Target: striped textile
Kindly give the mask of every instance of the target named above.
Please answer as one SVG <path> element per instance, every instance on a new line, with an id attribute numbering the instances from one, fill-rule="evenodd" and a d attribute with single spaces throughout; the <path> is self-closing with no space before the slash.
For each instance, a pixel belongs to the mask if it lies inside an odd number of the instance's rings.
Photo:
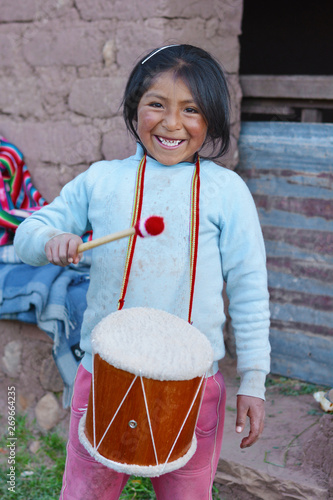
<path id="1" fill-rule="evenodd" d="M 17 147 L 7 141 L 4 137 L 0 137 L 0 245 L 8 244 L 12 242 L 15 231 L 19 224 L 34 211 L 47 204 L 47 202 L 33 185 L 31 180 L 31 176 L 24 161 L 23 155 Z"/>
<path id="2" fill-rule="evenodd" d="M 15 232 L 20 223 L 32 213 L 47 204 L 46 200 L 42 196 L 36 188 L 32 184 L 30 172 L 25 164 L 23 155 L 17 147 L 7 141 L 4 137 L 0 136 L 0 245 L 7 245 L 12 243 Z M 90 231 L 81 236 L 84 242 L 92 239 L 92 232 Z"/>

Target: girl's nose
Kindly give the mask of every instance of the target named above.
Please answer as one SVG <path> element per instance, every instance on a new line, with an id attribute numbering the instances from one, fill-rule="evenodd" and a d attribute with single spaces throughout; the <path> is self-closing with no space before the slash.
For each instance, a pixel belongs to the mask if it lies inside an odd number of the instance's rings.
<path id="1" fill-rule="evenodd" d="M 171 131 L 174 130 L 179 130 L 181 127 L 181 121 L 179 112 L 176 110 L 168 110 L 165 114 L 164 116 L 163 123 L 165 127 L 166 128 Z"/>

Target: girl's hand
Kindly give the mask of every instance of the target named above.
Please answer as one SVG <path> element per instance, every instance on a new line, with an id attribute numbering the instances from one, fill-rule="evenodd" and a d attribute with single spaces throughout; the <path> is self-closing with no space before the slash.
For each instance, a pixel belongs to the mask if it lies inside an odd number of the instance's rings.
<path id="1" fill-rule="evenodd" d="M 241 433 L 244 429 L 246 421 L 246 417 L 248 416 L 250 420 L 250 431 L 248 436 L 243 438 L 240 445 L 241 448 L 245 448 L 250 446 L 256 442 L 262 433 L 264 426 L 265 410 L 264 406 L 265 402 L 260 398 L 242 395 L 237 395 L 237 408 L 236 431 L 237 433 Z"/>
<path id="2" fill-rule="evenodd" d="M 78 236 L 74 234 L 68 233 L 63 234 L 59 235 L 52 238 L 46 243 L 45 248 L 45 252 L 46 256 L 50 263 L 60 266 L 64 267 L 72 263 L 76 264 L 82 259 L 82 254 L 78 254 L 77 251 L 78 246 L 82 243 L 82 239 Z"/>

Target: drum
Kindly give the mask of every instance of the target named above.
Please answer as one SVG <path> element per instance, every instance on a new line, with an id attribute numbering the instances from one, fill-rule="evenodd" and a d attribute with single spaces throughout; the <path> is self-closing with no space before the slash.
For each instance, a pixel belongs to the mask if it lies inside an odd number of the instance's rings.
<path id="1" fill-rule="evenodd" d="M 80 421 L 79 434 L 81 443 L 96 460 L 117 471 L 135 475 L 153 477 L 183 467 L 196 451 L 195 428 L 205 384 L 205 376 L 213 362 L 213 351 L 209 341 L 201 332 L 184 320 L 164 311 L 148 308 L 129 308 L 112 313 L 101 321 L 92 332 L 93 358 L 92 383 L 87 411 Z"/>

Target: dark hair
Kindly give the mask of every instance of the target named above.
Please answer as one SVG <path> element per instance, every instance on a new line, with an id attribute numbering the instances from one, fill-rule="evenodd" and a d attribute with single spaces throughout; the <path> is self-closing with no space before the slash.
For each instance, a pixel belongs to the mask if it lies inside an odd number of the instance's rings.
<path id="1" fill-rule="evenodd" d="M 203 146 L 211 145 L 212 149 L 211 154 L 203 157 L 210 159 L 215 159 L 222 156 L 228 149 L 230 142 L 230 112 L 229 105 L 230 99 L 225 75 L 221 66 L 209 53 L 202 49 L 191 45 L 183 44 L 181 45 L 173 45 L 152 51 L 140 60 L 133 69 L 127 83 L 123 99 L 123 114 L 127 128 L 137 141 L 141 142 L 136 130 L 135 123 L 137 119 L 137 109 L 141 98 L 153 83 L 154 79 L 164 72 L 173 71 L 176 77 L 181 78 L 188 86 L 199 109 L 204 117 L 207 124 L 207 136 Z"/>

